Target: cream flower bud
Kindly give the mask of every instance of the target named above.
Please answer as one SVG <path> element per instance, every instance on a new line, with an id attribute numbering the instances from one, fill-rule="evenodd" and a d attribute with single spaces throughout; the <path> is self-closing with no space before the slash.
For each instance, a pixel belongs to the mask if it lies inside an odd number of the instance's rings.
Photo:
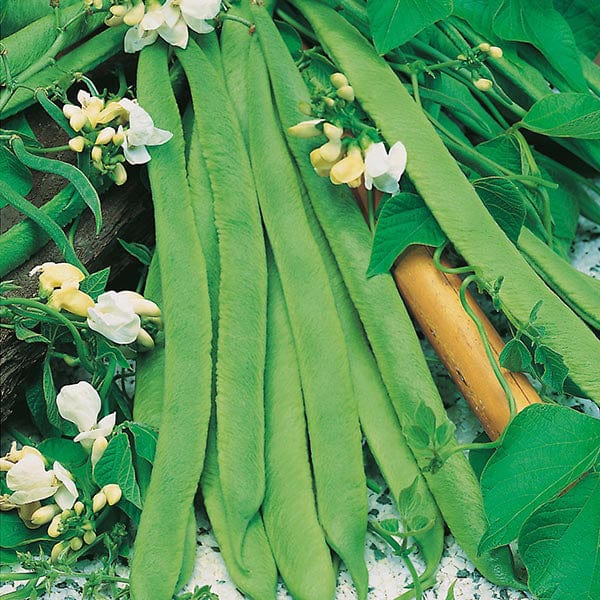
<path id="1" fill-rule="evenodd" d="M 142 295 L 132 291 L 126 290 L 118 292 L 118 296 L 126 298 L 130 301 L 135 313 L 141 316 L 154 317 L 160 317 L 162 313 L 159 307 L 153 302 L 145 298 Z"/>
<path id="2" fill-rule="evenodd" d="M 141 328 L 136 339 L 136 343 L 138 348 L 141 352 L 150 351 L 155 347 L 155 343 L 153 339 L 148 332 Z"/>
<path id="3" fill-rule="evenodd" d="M 96 10 L 101 10 L 103 7 L 103 0 L 93 0 L 93 5 Z"/>
<path id="4" fill-rule="evenodd" d="M 82 516 L 80 515 L 84 513 L 85 508 L 84 504 L 80 501 L 76 501 L 73 507 L 74 513 L 78 516 Z"/>
<path id="5" fill-rule="evenodd" d="M 104 127 L 99 133 L 96 139 L 95 144 L 102 145 L 108 144 L 108 143 L 112 142 L 113 137 L 116 133 L 116 130 L 112 127 Z"/>
<path id="6" fill-rule="evenodd" d="M 331 75 L 330 78 L 331 83 L 338 89 L 349 85 L 348 79 L 343 73 L 337 72 Z"/>
<path id="7" fill-rule="evenodd" d="M 331 182 L 337 185 L 352 182 L 363 175 L 364 169 L 364 163 L 361 150 L 356 146 L 351 146 L 348 151 L 347 156 L 335 164 L 332 168 L 330 174 Z"/>
<path id="8" fill-rule="evenodd" d="M 96 539 L 97 535 L 93 530 L 88 530 L 82 535 L 84 543 L 88 544 L 88 545 L 93 543 Z"/>
<path id="9" fill-rule="evenodd" d="M 107 484 L 101 490 L 104 494 L 106 498 L 108 505 L 112 506 L 118 503 L 122 496 L 122 490 L 118 484 Z"/>
<path id="10" fill-rule="evenodd" d="M 37 266 L 29 272 L 29 277 L 39 273 L 39 292 L 42 297 L 50 295 L 56 288 L 69 287 L 77 288 L 79 284 L 85 277 L 84 273 L 77 267 L 68 263 L 61 263 L 47 262 Z"/>
<path id="11" fill-rule="evenodd" d="M 48 528 L 48 537 L 55 538 L 59 537 L 62 531 L 62 519 L 60 514 L 56 514 L 51 520 L 50 524 Z"/>
<path id="12" fill-rule="evenodd" d="M 80 550 L 83 546 L 83 542 L 82 538 L 78 537 L 75 537 L 70 540 L 69 545 L 71 549 L 71 550 L 76 551 Z"/>
<path id="13" fill-rule="evenodd" d="M 114 133 L 112 140 L 112 143 L 116 146 L 121 146 L 123 143 L 125 139 L 124 133 L 121 131 Z"/>
<path id="14" fill-rule="evenodd" d="M 117 186 L 123 185 L 127 180 L 127 171 L 122 163 L 117 163 L 114 168 L 110 173 L 111 177 Z"/>
<path id="15" fill-rule="evenodd" d="M 80 107 L 75 106 L 77 105 L 69 104 L 65 104 L 62 109 L 62 111 L 65 117 L 69 119 L 76 114 L 82 112 Z"/>
<path id="16" fill-rule="evenodd" d="M 329 163 L 334 163 L 338 161 L 341 157 L 342 153 L 342 147 L 341 140 L 333 140 L 326 143 L 319 148 L 320 154 L 323 160 Z"/>
<path id="17" fill-rule="evenodd" d="M 325 97 L 323 100 L 326 105 L 331 108 L 332 108 L 335 106 L 336 102 L 334 99 L 329 97 Z"/>
<path id="18" fill-rule="evenodd" d="M 98 513 L 100 511 L 106 506 L 107 502 L 107 498 L 105 494 L 101 491 L 93 495 L 92 502 L 92 509 L 94 513 Z"/>
<path id="19" fill-rule="evenodd" d="M 32 523 L 31 518 L 36 511 L 42 507 L 41 502 L 37 501 L 22 505 L 17 508 L 18 514 L 22 521 L 25 526 L 29 529 L 36 529 L 40 526 Z"/>
<path id="20" fill-rule="evenodd" d="M 486 53 L 490 51 L 491 45 L 488 43 L 480 43 L 477 47 L 479 50 Z"/>
<path id="21" fill-rule="evenodd" d="M 324 119 L 314 119 L 310 120 L 303 121 L 293 126 L 288 128 L 288 133 L 295 137 L 304 138 L 308 138 L 317 136 L 322 135 L 323 131 L 316 125 L 323 123 Z"/>
<path id="22" fill-rule="evenodd" d="M 86 124 L 88 120 L 87 116 L 80 108 L 77 112 L 72 115 L 69 119 L 69 123 L 72 129 L 77 132 L 81 130 Z"/>
<path id="23" fill-rule="evenodd" d="M 118 17 L 123 17 L 128 11 L 127 7 L 122 5 L 114 5 L 109 8 L 110 13 Z"/>
<path id="24" fill-rule="evenodd" d="M 55 504 L 48 504 L 50 505 L 45 505 L 35 511 L 31 516 L 30 520 L 34 525 L 39 526 L 44 525 L 52 521 L 55 516 L 59 514 L 61 510 L 59 506 Z"/>
<path id="25" fill-rule="evenodd" d="M 474 82 L 475 87 L 481 91 L 485 92 L 489 91 L 493 87 L 493 83 L 491 80 L 484 78 L 480 78 L 475 81 Z"/>
<path id="26" fill-rule="evenodd" d="M 349 102 L 353 102 L 355 98 L 354 89 L 349 85 L 340 87 L 337 91 L 337 96 Z"/>
<path id="27" fill-rule="evenodd" d="M 493 58 L 498 59 L 503 57 L 503 52 L 502 48 L 495 46 L 491 46 L 489 52 L 489 56 Z"/>
<path id="28" fill-rule="evenodd" d="M 96 467 L 95 466 L 102 456 L 108 445 L 107 437 L 99 437 L 94 440 L 92 447 L 91 456 L 91 461 L 92 467 Z"/>
<path id="29" fill-rule="evenodd" d="M 144 16 L 145 10 L 145 6 L 143 2 L 140 2 L 130 9 L 124 17 L 124 23 L 130 26 L 135 26 L 141 21 Z"/>
<path id="30" fill-rule="evenodd" d="M 91 155 L 92 161 L 96 163 L 101 163 L 102 161 L 102 155 L 103 155 L 101 146 L 96 145 L 92 148 Z"/>
<path id="31" fill-rule="evenodd" d="M 77 136 L 69 140 L 68 144 L 70 149 L 75 152 L 80 153 L 85 149 L 85 145 L 86 139 L 82 136 Z"/>
<path id="32" fill-rule="evenodd" d="M 310 104 L 306 102 L 302 101 L 303 102 L 300 102 L 298 107 L 300 111 L 304 114 L 308 116 L 312 116 L 312 109 Z"/>
<path id="33" fill-rule="evenodd" d="M 343 128 L 334 125 L 330 123 L 325 123 L 323 127 L 323 131 L 329 141 L 337 141 L 341 140 L 341 138 L 344 132 Z"/>
<path id="34" fill-rule="evenodd" d="M 64 309 L 72 314 L 84 317 L 88 317 L 88 310 L 94 307 L 94 300 L 88 295 L 75 288 L 61 288 L 54 291 L 50 297 L 47 305 L 59 311 Z"/>
<path id="35" fill-rule="evenodd" d="M 50 562 L 57 562 L 62 554 L 69 548 L 69 544 L 65 541 L 61 541 L 54 545 L 51 551 L 50 558 Z"/>

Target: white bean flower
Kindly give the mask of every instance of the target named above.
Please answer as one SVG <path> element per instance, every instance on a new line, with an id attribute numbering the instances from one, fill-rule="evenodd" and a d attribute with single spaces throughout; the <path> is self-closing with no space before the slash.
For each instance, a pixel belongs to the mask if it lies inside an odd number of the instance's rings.
<path id="1" fill-rule="evenodd" d="M 132 302 L 126 297 L 114 291 L 109 291 L 100 295 L 94 307 L 88 309 L 88 317 L 87 322 L 89 327 L 117 344 L 129 344 L 135 341 L 141 329 L 141 319 L 135 312 Z"/>
<path id="2" fill-rule="evenodd" d="M 143 164 L 148 162 L 151 158 L 146 148 L 148 146 L 161 145 L 169 141 L 172 137 L 173 133 L 155 127 L 153 120 L 149 114 L 135 101 L 123 97 L 119 102 L 122 107 L 129 113 L 129 127 L 125 130 L 120 126 L 117 133 L 123 135 L 124 140 L 122 145 L 124 154 L 127 161 L 131 164 Z"/>
<path id="3" fill-rule="evenodd" d="M 84 448 L 91 449 L 96 438 L 106 438 L 113 430 L 116 420 L 116 413 L 109 414 L 98 421 L 98 417 L 101 407 L 101 399 L 94 387 L 84 380 L 76 384 L 63 386 L 56 398 L 57 407 L 60 414 L 63 418 L 75 424 L 80 432 L 74 439 L 75 442 L 80 442 Z"/>
<path id="4" fill-rule="evenodd" d="M 221 0 L 167 0 L 163 6 L 163 12 L 166 22 L 170 27 L 174 27 L 177 23 L 183 21 L 190 28 L 198 33 L 208 33 L 213 31 L 214 27 L 206 21 L 218 16 L 221 6 Z M 187 46 L 187 38 L 185 43 Z"/>
<path id="5" fill-rule="evenodd" d="M 405 169 L 407 160 L 407 154 L 404 146 L 401 142 L 397 142 L 390 148 L 389 155 L 383 142 L 378 142 L 370 144 L 365 153 L 365 186 L 367 190 L 371 190 L 373 185 L 379 190 L 385 193 L 394 194 L 399 191 L 399 187 L 398 183 Z"/>
<path id="6" fill-rule="evenodd" d="M 71 509 L 78 497 L 78 491 L 70 473 L 56 460 L 53 464 L 53 473 L 56 479 L 59 483 L 59 487 L 54 495 L 54 501 L 62 510 Z"/>
<path id="7" fill-rule="evenodd" d="M 46 472 L 46 466 L 43 459 L 39 455 L 33 454 L 27 454 L 13 466 L 6 474 L 6 485 L 13 492 L 9 499 L 14 505 L 22 505 L 48 498 L 54 495 L 58 489 L 58 485 L 55 478 L 52 470 Z"/>

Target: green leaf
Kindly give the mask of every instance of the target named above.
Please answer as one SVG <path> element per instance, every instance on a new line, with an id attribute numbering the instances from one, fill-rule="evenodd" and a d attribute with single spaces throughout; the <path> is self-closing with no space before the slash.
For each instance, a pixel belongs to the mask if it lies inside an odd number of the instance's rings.
<path id="1" fill-rule="evenodd" d="M 446 237 L 422 199 L 417 194 L 401 193 L 394 196 L 387 201 L 382 211 L 376 226 L 371 257 L 367 273 L 368 277 L 388 272 L 396 259 L 407 247 L 413 244 L 423 244 L 437 247 L 445 242 Z"/>
<path id="2" fill-rule="evenodd" d="M 436 428 L 435 433 L 435 439 L 438 447 L 442 448 L 451 442 L 454 438 L 454 433 L 455 427 L 450 421 L 446 421 Z"/>
<path id="3" fill-rule="evenodd" d="M 117 238 L 121 246 L 131 255 L 139 260 L 143 265 L 148 266 L 150 265 L 152 259 L 153 253 L 148 247 L 143 244 L 134 242 L 127 242 L 121 239 L 122 238 Z"/>
<path id="4" fill-rule="evenodd" d="M 564 383 L 569 371 L 568 367 L 564 363 L 562 356 L 558 353 L 547 346 L 540 345 L 535 348 L 534 359 L 535 363 L 543 369 L 541 377 L 541 381 L 556 391 L 562 392 Z"/>
<path id="5" fill-rule="evenodd" d="M 490 40 L 493 35 L 492 25 L 494 16 L 502 0 L 454 0 L 454 5 L 453 14 L 465 20 L 481 35 L 485 38 Z"/>
<path id="6" fill-rule="evenodd" d="M 60 433 L 57 428 L 50 424 L 47 416 L 46 407 L 46 401 L 44 395 L 43 387 L 41 378 L 32 383 L 25 388 L 25 398 L 34 423 L 40 432 L 45 437 L 53 437 Z"/>
<path id="7" fill-rule="evenodd" d="M 422 497 L 418 489 L 419 485 L 419 480 L 416 476 L 411 485 L 401 490 L 398 496 L 398 501 L 397 503 L 398 511 L 404 520 L 406 520 L 418 511 L 422 500 Z"/>
<path id="8" fill-rule="evenodd" d="M 154 429 L 144 424 L 134 422 L 129 424 L 128 428 L 134 436 L 134 445 L 136 454 L 152 464 L 154 460 L 154 458 L 158 436 L 158 432 Z"/>
<path id="9" fill-rule="evenodd" d="M 103 336 L 99 335 L 97 337 L 96 350 L 98 359 L 113 357 L 116 361 L 118 366 L 125 369 L 129 368 L 129 363 L 122 348 L 118 345 L 112 342 Z"/>
<path id="10" fill-rule="evenodd" d="M 69 470 L 74 470 L 84 465 L 88 459 L 88 454 L 80 444 L 64 438 L 55 437 L 44 440 L 36 447 L 48 460 L 51 464 L 55 461 L 61 462 L 59 463 Z"/>
<path id="11" fill-rule="evenodd" d="M 503 39 L 530 43 L 540 51 L 548 61 L 565 79 L 575 91 L 587 92 L 587 84 L 584 78 L 577 47 L 573 34 L 568 24 L 558 11 L 553 8 L 552 0 L 504 0 L 495 14 L 493 22 L 494 32 Z"/>
<path id="12" fill-rule="evenodd" d="M 527 407 L 517 415 L 507 428 L 503 442 L 485 468 L 480 479 L 484 505 L 489 524 L 480 544 L 480 553 L 515 540 L 523 524 L 535 510 L 556 496 L 594 465 L 599 455 L 600 421 L 565 407 L 554 405 L 535 404 Z"/>
<path id="13" fill-rule="evenodd" d="M 591 94 L 575 93 L 550 94 L 537 101 L 524 116 L 520 122 L 522 126 L 537 133 L 555 137 L 566 137 L 584 139 L 600 139 L 600 99 Z"/>
<path id="14" fill-rule="evenodd" d="M 56 400 L 57 393 L 54 383 L 50 362 L 50 361 L 47 357 L 43 365 L 43 373 L 42 378 L 43 392 L 46 405 L 46 412 L 49 423 L 61 431 L 62 431 L 64 423 L 58 411 Z"/>
<path id="15" fill-rule="evenodd" d="M 428 26 L 450 15 L 453 7 L 452 0 L 429 0 L 425 2 L 417 0 L 367 0 L 367 11 L 371 32 L 376 49 L 380 54 L 384 54 L 408 41 Z"/>
<path id="16" fill-rule="evenodd" d="M 100 271 L 91 274 L 81 281 L 80 284 L 79 289 L 89 295 L 95 301 L 97 300 L 98 296 L 104 292 L 110 275 L 110 266 Z"/>
<path id="17" fill-rule="evenodd" d="M 499 361 L 501 366 L 513 372 L 527 372 L 532 363 L 531 353 L 525 344 L 519 339 L 510 339 L 504 347 L 499 356 Z"/>
<path id="18" fill-rule="evenodd" d="M 486 465 L 495 452 L 495 448 L 483 448 L 479 449 L 471 449 L 468 453 L 468 459 L 477 478 L 480 479 L 483 471 Z M 488 443 L 491 441 L 485 432 L 482 432 L 477 435 L 473 441 L 477 443 Z"/>
<path id="19" fill-rule="evenodd" d="M 515 136 L 508 134 L 503 134 L 475 146 L 477 151 L 516 174 L 528 174 L 529 170 L 527 160 L 523 155 L 519 144 Z"/>
<path id="20" fill-rule="evenodd" d="M 526 207 L 520 190 L 511 180 L 503 177 L 487 177 L 471 181 L 482 201 L 494 219 L 513 243 L 517 243 L 526 215 Z"/>
<path id="21" fill-rule="evenodd" d="M 0 178 L 11 187 L 19 194 L 25 196 L 31 191 L 32 183 L 32 175 L 28 168 L 15 157 L 16 156 L 4 146 L 0 146 Z"/>
<path id="22" fill-rule="evenodd" d="M 391 519 L 385 519 L 378 522 L 379 526 L 386 531 L 392 533 L 399 533 L 399 523 L 398 519 L 389 518 Z"/>
<path id="23" fill-rule="evenodd" d="M 600 553 L 597 548 L 600 537 L 600 474 L 593 473 L 586 476 L 566 493 L 537 509 L 524 524 L 518 539 L 519 550 L 528 572 L 528 583 L 532 592 L 538 600 L 556 600 L 560 599 L 597 600 L 600 596 Z"/>
<path id="24" fill-rule="evenodd" d="M 413 425 L 408 427 L 407 436 L 411 444 L 411 445 L 419 449 L 425 449 L 429 447 L 430 443 L 430 434 L 425 430 L 421 427 L 417 425 Z"/>
<path id="25" fill-rule="evenodd" d="M 418 406 L 416 413 L 414 418 L 416 423 L 426 431 L 430 436 L 430 437 L 434 435 L 436 427 L 436 420 L 435 415 L 432 409 L 422 401 Z"/>
<path id="26" fill-rule="evenodd" d="M 0 547 L 8 549 L 26 545 L 35 541 L 50 540 L 47 534 L 47 528 L 42 527 L 36 530 L 31 530 L 25 527 L 16 510 L 8 512 L 0 511 Z"/>
<path id="27" fill-rule="evenodd" d="M 302 41 L 296 29 L 289 24 L 280 20 L 274 20 L 278 30 L 292 57 L 297 61 L 302 56 Z"/>
<path id="28" fill-rule="evenodd" d="M 554 7 L 559 11 L 569 24 L 574 35 L 578 48 L 593 61 L 599 50 L 600 28 L 600 3 L 592 0 L 554 0 Z"/>
<path id="29" fill-rule="evenodd" d="M 118 484 L 121 488 L 123 497 L 138 508 L 141 508 L 141 501 L 140 490 L 136 480 L 130 443 L 128 436 L 124 433 L 119 433 L 111 439 L 104 453 L 95 466 L 94 473 L 94 477 L 97 483 L 100 487 L 112 483 Z"/>
<path id="30" fill-rule="evenodd" d="M 15 335 L 18 339 L 27 343 L 40 343 L 51 344 L 50 340 L 44 336 L 27 328 L 19 321 L 15 321 Z"/>

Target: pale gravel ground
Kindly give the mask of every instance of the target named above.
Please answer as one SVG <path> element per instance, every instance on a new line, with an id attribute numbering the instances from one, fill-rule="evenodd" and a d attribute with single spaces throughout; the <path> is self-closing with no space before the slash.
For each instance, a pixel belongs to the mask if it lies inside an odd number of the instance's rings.
<path id="1" fill-rule="evenodd" d="M 445 540 L 445 551 L 438 571 L 436 585 L 424 594 L 425 600 L 444 600 L 451 584 L 455 581 L 454 593 L 456 600 L 523 600 L 532 598 L 528 594 L 494 586 L 481 577 L 452 536 L 448 535 Z M 388 546 L 368 533 L 366 555 L 370 578 L 369 600 L 393 600 L 406 589 L 411 580 L 407 569 L 398 557 L 392 556 Z M 207 522 L 199 522 L 198 543 L 194 573 L 186 590 L 191 591 L 196 586 L 210 585 L 213 592 L 219 595 L 220 600 L 243 600 L 244 596 L 237 590 L 229 578 L 215 539 L 209 531 Z M 572 251 L 572 262 L 581 270 L 600 280 L 600 228 L 581 218 L 578 239 Z M 471 441 L 481 429 L 479 424 L 462 398 L 458 398 L 448 409 L 449 416 L 457 425 L 457 436 L 459 443 Z M 336 600 L 356 600 L 356 595 L 347 573 L 342 569 L 338 581 Z M 70 588 L 54 589 L 50 594 L 40 597 L 46 600 L 80 600 L 80 590 Z M 378 502 L 377 494 L 370 493 L 370 508 L 379 510 L 378 519 L 398 516 L 391 504 Z M 600 418 L 600 410 L 593 403 L 584 403 L 582 407 L 585 413 Z M 278 591 L 278 600 L 287 600 L 291 598 L 281 584 Z M 421 572 L 424 566 L 417 553 L 413 558 L 417 570 Z M 455 393 L 444 378 L 441 386 L 449 394 Z M 0 587 L 0 597 L 15 588 L 5 585 Z M 86 570 L 94 570 L 94 563 L 87 561 Z M 128 570 L 124 566 L 120 575 L 126 576 Z M 570 404 L 578 404 L 574 399 Z"/>

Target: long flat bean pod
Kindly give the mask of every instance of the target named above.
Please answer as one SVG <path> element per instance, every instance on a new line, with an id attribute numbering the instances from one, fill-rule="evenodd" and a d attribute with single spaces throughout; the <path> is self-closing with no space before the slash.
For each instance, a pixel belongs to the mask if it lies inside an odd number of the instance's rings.
<path id="1" fill-rule="evenodd" d="M 263 219 L 281 280 L 298 358 L 305 403 L 315 482 L 319 518 L 329 544 L 344 561 L 353 579 L 359 598 L 365 598 L 367 591 L 367 575 L 364 552 L 367 512 L 366 484 L 362 461 L 361 443 L 356 400 L 353 392 L 343 332 L 326 272 L 302 205 L 301 191 L 295 181 L 295 172 L 287 151 L 272 104 L 270 85 L 260 47 L 252 46 L 249 62 L 249 80 L 252 86 L 249 96 L 249 140 L 250 152 Z"/>
<path id="2" fill-rule="evenodd" d="M 329 549 L 317 517 L 307 440 L 302 391 L 295 349 L 280 282 L 275 265 L 271 259 L 269 266 L 267 353 L 265 381 L 266 489 L 262 511 L 265 527 L 277 566 L 292 597 L 299 600 L 331 600 L 335 595 L 336 578 Z"/>
<path id="3" fill-rule="evenodd" d="M 448 420 L 446 413 L 424 358 L 416 333 L 391 277 L 387 275 L 367 280 L 366 275 L 372 238 L 353 197 L 343 186 L 332 186 L 329 181 L 316 176 L 309 160 L 310 142 L 289 136 L 288 143 L 310 195 L 310 199 L 332 249 L 353 302 L 360 316 L 371 344 L 383 379 L 403 429 L 413 424 L 413 416 L 421 401 L 432 409 L 439 424 Z M 506 549 L 478 556 L 477 547 L 486 525 L 479 485 L 468 462 L 462 456 L 454 455 L 437 474 L 426 476 L 427 482 L 445 519 L 456 538 L 480 571 L 489 579 L 503 585 L 520 586 L 514 578 L 510 556 Z M 285 128 L 294 125 L 305 118 L 298 108 L 300 102 L 308 102 L 309 94 L 300 74 L 294 70 L 294 62 L 266 12 L 257 7 L 253 11 L 259 37 L 268 65 L 280 118 Z"/>
<path id="4" fill-rule="evenodd" d="M 554 252 L 527 229 L 523 229 L 518 241 L 518 247 L 533 267 L 552 289 L 583 319 L 596 329 L 600 331 L 600 282 L 578 271 L 559 255 Z"/>
<path id="5" fill-rule="evenodd" d="M 21 0 L 3 0 L 0 12 L 0 24 L 3 36 L 8 36 L 35 20 L 52 13 L 52 9 L 48 0 L 28 0 L 26 3 Z M 78 0 L 61 0 L 61 6 L 65 7 L 80 1 Z"/>
<path id="6" fill-rule="evenodd" d="M 230 535 L 239 561 L 247 525 L 258 511 L 264 496 L 264 410 L 263 391 L 266 338 L 266 258 L 261 221 L 248 157 L 222 76 L 201 49 L 191 39 L 186 51 L 176 51 L 189 82 L 196 118 L 196 125 L 203 141 L 202 148 L 213 192 L 215 222 L 218 235 L 221 265 L 219 288 L 219 321 L 218 326 L 216 419 L 219 472 L 226 509 L 231 528 Z M 250 268 L 253 277 L 246 277 Z"/>
<path id="7" fill-rule="evenodd" d="M 0 236 L 0 277 L 4 277 L 8 273 L 23 263 L 49 241 L 50 237 L 40 226 L 30 219 L 24 219 Z M 40 207 L 40 211 L 60 227 L 65 226 L 84 210 L 86 205 L 73 186 L 69 184 L 53 198 Z"/>
<path id="8" fill-rule="evenodd" d="M 390 145 L 401 139 L 408 150 L 407 172 L 439 224 L 461 254 L 472 265 L 480 268 L 483 279 L 489 283 L 504 279 L 499 294 L 502 303 L 519 322 L 526 323 L 536 301 L 543 300 L 537 323 L 545 328 L 544 343 L 562 355 L 574 383 L 593 400 L 600 404 L 600 372 L 593 367 L 600 361 L 600 342 L 580 319 L 543 283 L 495 222 L 424 115 L 386 63 L 359 33 L 334 11 L 309 0 L 297 0 L 296 4 L 310 21 L 327 50 L 348 77 L 363 108 L 370 115 Z"/>
<path id="9" fill-rule="evenodd" d="M 173 185 L 173 181 L 186 182 L 184 144 L 178 107 L 170 86 L 166 47 L 161 42 L 142 50 L 138 67 L 138 99 L 160 126 L 173 132 L 173 139 L 165 145 L 153 148 L 149 171 L 155 209 L 157 248 L 159 254 L 165 335 L 164 405 L 153 470 L 137 535 L 131 573 L 131 596 L 140 600 L 148 598 L 169 600 L 175 589 L 184 558 L 184 539 L 188 530 L 189 510 L 192 505 L 204 459 L 210 408 L 211 380 L 211 342 L 210 307 L 207 287 L 205 259 L 196 234 L 187 186 Z M 194 323 L 193 327 L 180 327 Z"/>

